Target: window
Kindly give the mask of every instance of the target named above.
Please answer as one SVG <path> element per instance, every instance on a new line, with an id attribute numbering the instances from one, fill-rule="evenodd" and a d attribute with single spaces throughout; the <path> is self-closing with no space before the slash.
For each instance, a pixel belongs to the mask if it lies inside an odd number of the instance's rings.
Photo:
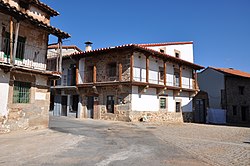
<path id="1" fill-rule="evenodd" d="M 162 53 L 165 53 L 165 50 L 164 49 L 160 49 L 161 54 Z"/>
<path id="2" fill-rule="evenodd" d="M 181 112 L 181 102 L 176 102 L 176 112 Z"/>
<path id="3" fill-rule="evenodd" d="M 159 67 L 160 80 L 164 80 L 164 68 L 163 67 Z"/>
<path id="4" fill-rule="evenodd" d="M 16 59 L 18 59 L 22 60 L 24 57 L 25 44 L 26 38 L 19 36 L 18 37 L 17 46 L 16 55 Z M 6 32 L 5 33 L 5 37 L 3 42 L 4 46 L 3 45 L 3 50 L 5 53 L 5 54 L 9 56 L 10 54 L 10 33 Z M 13 34 L 13 40 L 15 40 L 15 34 Z M 14 43 L 13 45 L 13 50 L 14 48 Z"/>
<path id="5" fill-rule="evenodd" d="M 112 63 L 108 64 L 108 76 L 112 77 L 116 76 L 116 63 Z"/>
<path id="6" fill-rule="evenodd" d="M 107 98 L 106 108 L 108 113 L 114 113 L 114 96 L 110 95 L 108 95 Z"/>
<path id="7" fill-rule="evenodd" d="M 14 83 L 13 98 L 13 103 L 29 103 L 30 101 L 30 93 L 31 83 L 23 82 L 15 81 Z"/>
<path id="8" fill-rule="evenodd" d="M 244 91 L 245 87 L 243 86 L 239 86 L 239 93 L 240 95 L 244 95 Z"/>
<path id="9" fill-rule="evenodd" d="M 174 69 L 174 76 L 173 74 L 174 80 L 174 86 L 179 86 L 180 78 L 180 70 L 178 69 Z"/>
<path id="10" fill-rule="evenodd" d="M 160 109 L 166 109 L 166 98 L 160 98 Z"/>
<path id="11" fill-rule="evenodd" d="M 237 114 L 237 106 L 233 105 L 235 106 L 231 106 L 233 107 L 233 115 L 236 116 Z"/>
<path id="12" fill-rule="evenodd" d="M 180 52 L 181 51 L 175 50 L 174 49 L 175 55 L 176 58 L 180 58 Z"/>

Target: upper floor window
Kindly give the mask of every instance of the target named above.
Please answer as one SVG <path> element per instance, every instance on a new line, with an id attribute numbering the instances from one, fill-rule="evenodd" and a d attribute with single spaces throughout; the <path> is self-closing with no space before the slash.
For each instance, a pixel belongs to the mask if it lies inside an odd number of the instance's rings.
<path id="1" fill-rule="evenodd" d="M 176 68 L 174 70 L 174 76 L 173 74 L 174 80 L 174 86 L 179 86 L 180 84 L 180 70 Z"/>
<path id="2" fill-rule="evenodd" d="M 24 37 L 18 36 L 17 44 L 16 57 L 14 58 L 22 60 L 24 57 L 25 46 L 26 38 Z M 8 56 L 10 55 L 10 33 L 6 32 L 5 33 L 3 40 L 3 49 L 4 53 Z M 15 40 L 15 34 L 13 34 L 13 40 Z M 13 50 L 14 48 L 14 43 L 13 45 Z"/>
<path id="3" fill-rule="evenodd" d="M 180 52 L 181 51 L 175 50 L 174 49 L 175 55 L 176 58 L 180 58 Z"/>
<path id="4" fill-rule="evenodd" d="M 239 86 L 239 93 L 240 95 L 244 95 L 244 91 L 245 87 L 243 86 Z"/>
<path id="5" fill-rule="evenodd" d="M 116 76 L 116 63 L 109 63 L 111 64 L 108 64 L 107 68 L 108 66 L 108 76 L 112 77 Z"/>

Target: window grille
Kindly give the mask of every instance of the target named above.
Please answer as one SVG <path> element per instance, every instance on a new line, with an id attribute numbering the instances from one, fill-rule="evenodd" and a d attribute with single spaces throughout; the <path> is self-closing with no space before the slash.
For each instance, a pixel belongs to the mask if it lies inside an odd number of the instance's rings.
<path id="1" fill-rule="evenodd" d="M 13 99 L 13 103 L 29 103 L 30 101 L 30 93 L 31 83 L 23 82 L 15 81 L 14 84 Z"/>

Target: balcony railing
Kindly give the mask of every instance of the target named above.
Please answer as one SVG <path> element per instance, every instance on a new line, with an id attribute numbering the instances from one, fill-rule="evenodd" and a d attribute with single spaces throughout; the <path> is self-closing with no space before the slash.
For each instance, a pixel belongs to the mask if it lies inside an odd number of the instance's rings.
<path id="1" fill-rule="evenodd" d="M 16 53 L 14 59 L 13 57 L 13 61 L 14 65 L 22 66 L 30 68 L 41 69 L 39 70 L 44 70 L 46 69 L 45 56 L 47 52 L 47 50 L 42 48 L 38 46 L 34 46 L 21 42 L 17 42 Z M 2 37 L 1 39 L 0 37 L 1 42 L 0 49 L 0 63 L 6 63 L 10 64 L 10 40 L 11 39 Z M 13 44 L 13 52 L 14 50 L 14 42 Z"/>

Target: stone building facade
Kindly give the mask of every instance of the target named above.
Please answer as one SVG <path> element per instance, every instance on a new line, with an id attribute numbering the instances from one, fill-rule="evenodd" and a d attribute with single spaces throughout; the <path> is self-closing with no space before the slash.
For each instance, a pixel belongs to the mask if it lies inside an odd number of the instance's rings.
<path id="1" fill-rule="evenodd" d="M 170 122 L 178 122 L 189 121 L 193 121 L 193 109 L 192 98 L 197 93 L 198 89 L 196 77 L 196 71 L 204 68 L 193 63 L 193 42 L 175 42 L 173 43 L 144 44 L 140 45 L 136 44 L 124 45 L 115 47 L 92 50 L 73 54 L 64 59 L 71 58 L 76 59 L 76 84 L 79 96 L 78 112 L 79 118 L 88 118 L 112 120 L 127 121 L 147 121 Z"/>
<path id="2" fill-rule="evenodd" d="M 226 110 L 226 123 L 242 124 L 246 124 L 250 125 L 250 97 L 249 99 L 250 91 L 250 74 L 242 71 L 237 70 L 230 68 L 220 68 L 208 67 L 198 75 L 199 85 L 201 90 L 208 92 L 209 104 L 209 108 L 222 109 Z M 212 84 L 215 82 L 216 86 Z"/>
<path id="3" fill-rule="evenodd" d="M 0 0 L 0 71 L 1 98 L 0 107 L 0 132 L 8 132 L 14 130 L 32 128 L 48 127 L 48 115 L 50 95 L 48 80 L 58 78 L 60 77 L 59 73 L 46 70 L 46 59 L 48 40 L 48 35 L 52 34 L 58 37 L 59 39 L 68 38 L 69 34 L 51 26 L 50 23 L 50 17 L 58 15 L 58 12 L 37 0 L 32 1 Z"/>

